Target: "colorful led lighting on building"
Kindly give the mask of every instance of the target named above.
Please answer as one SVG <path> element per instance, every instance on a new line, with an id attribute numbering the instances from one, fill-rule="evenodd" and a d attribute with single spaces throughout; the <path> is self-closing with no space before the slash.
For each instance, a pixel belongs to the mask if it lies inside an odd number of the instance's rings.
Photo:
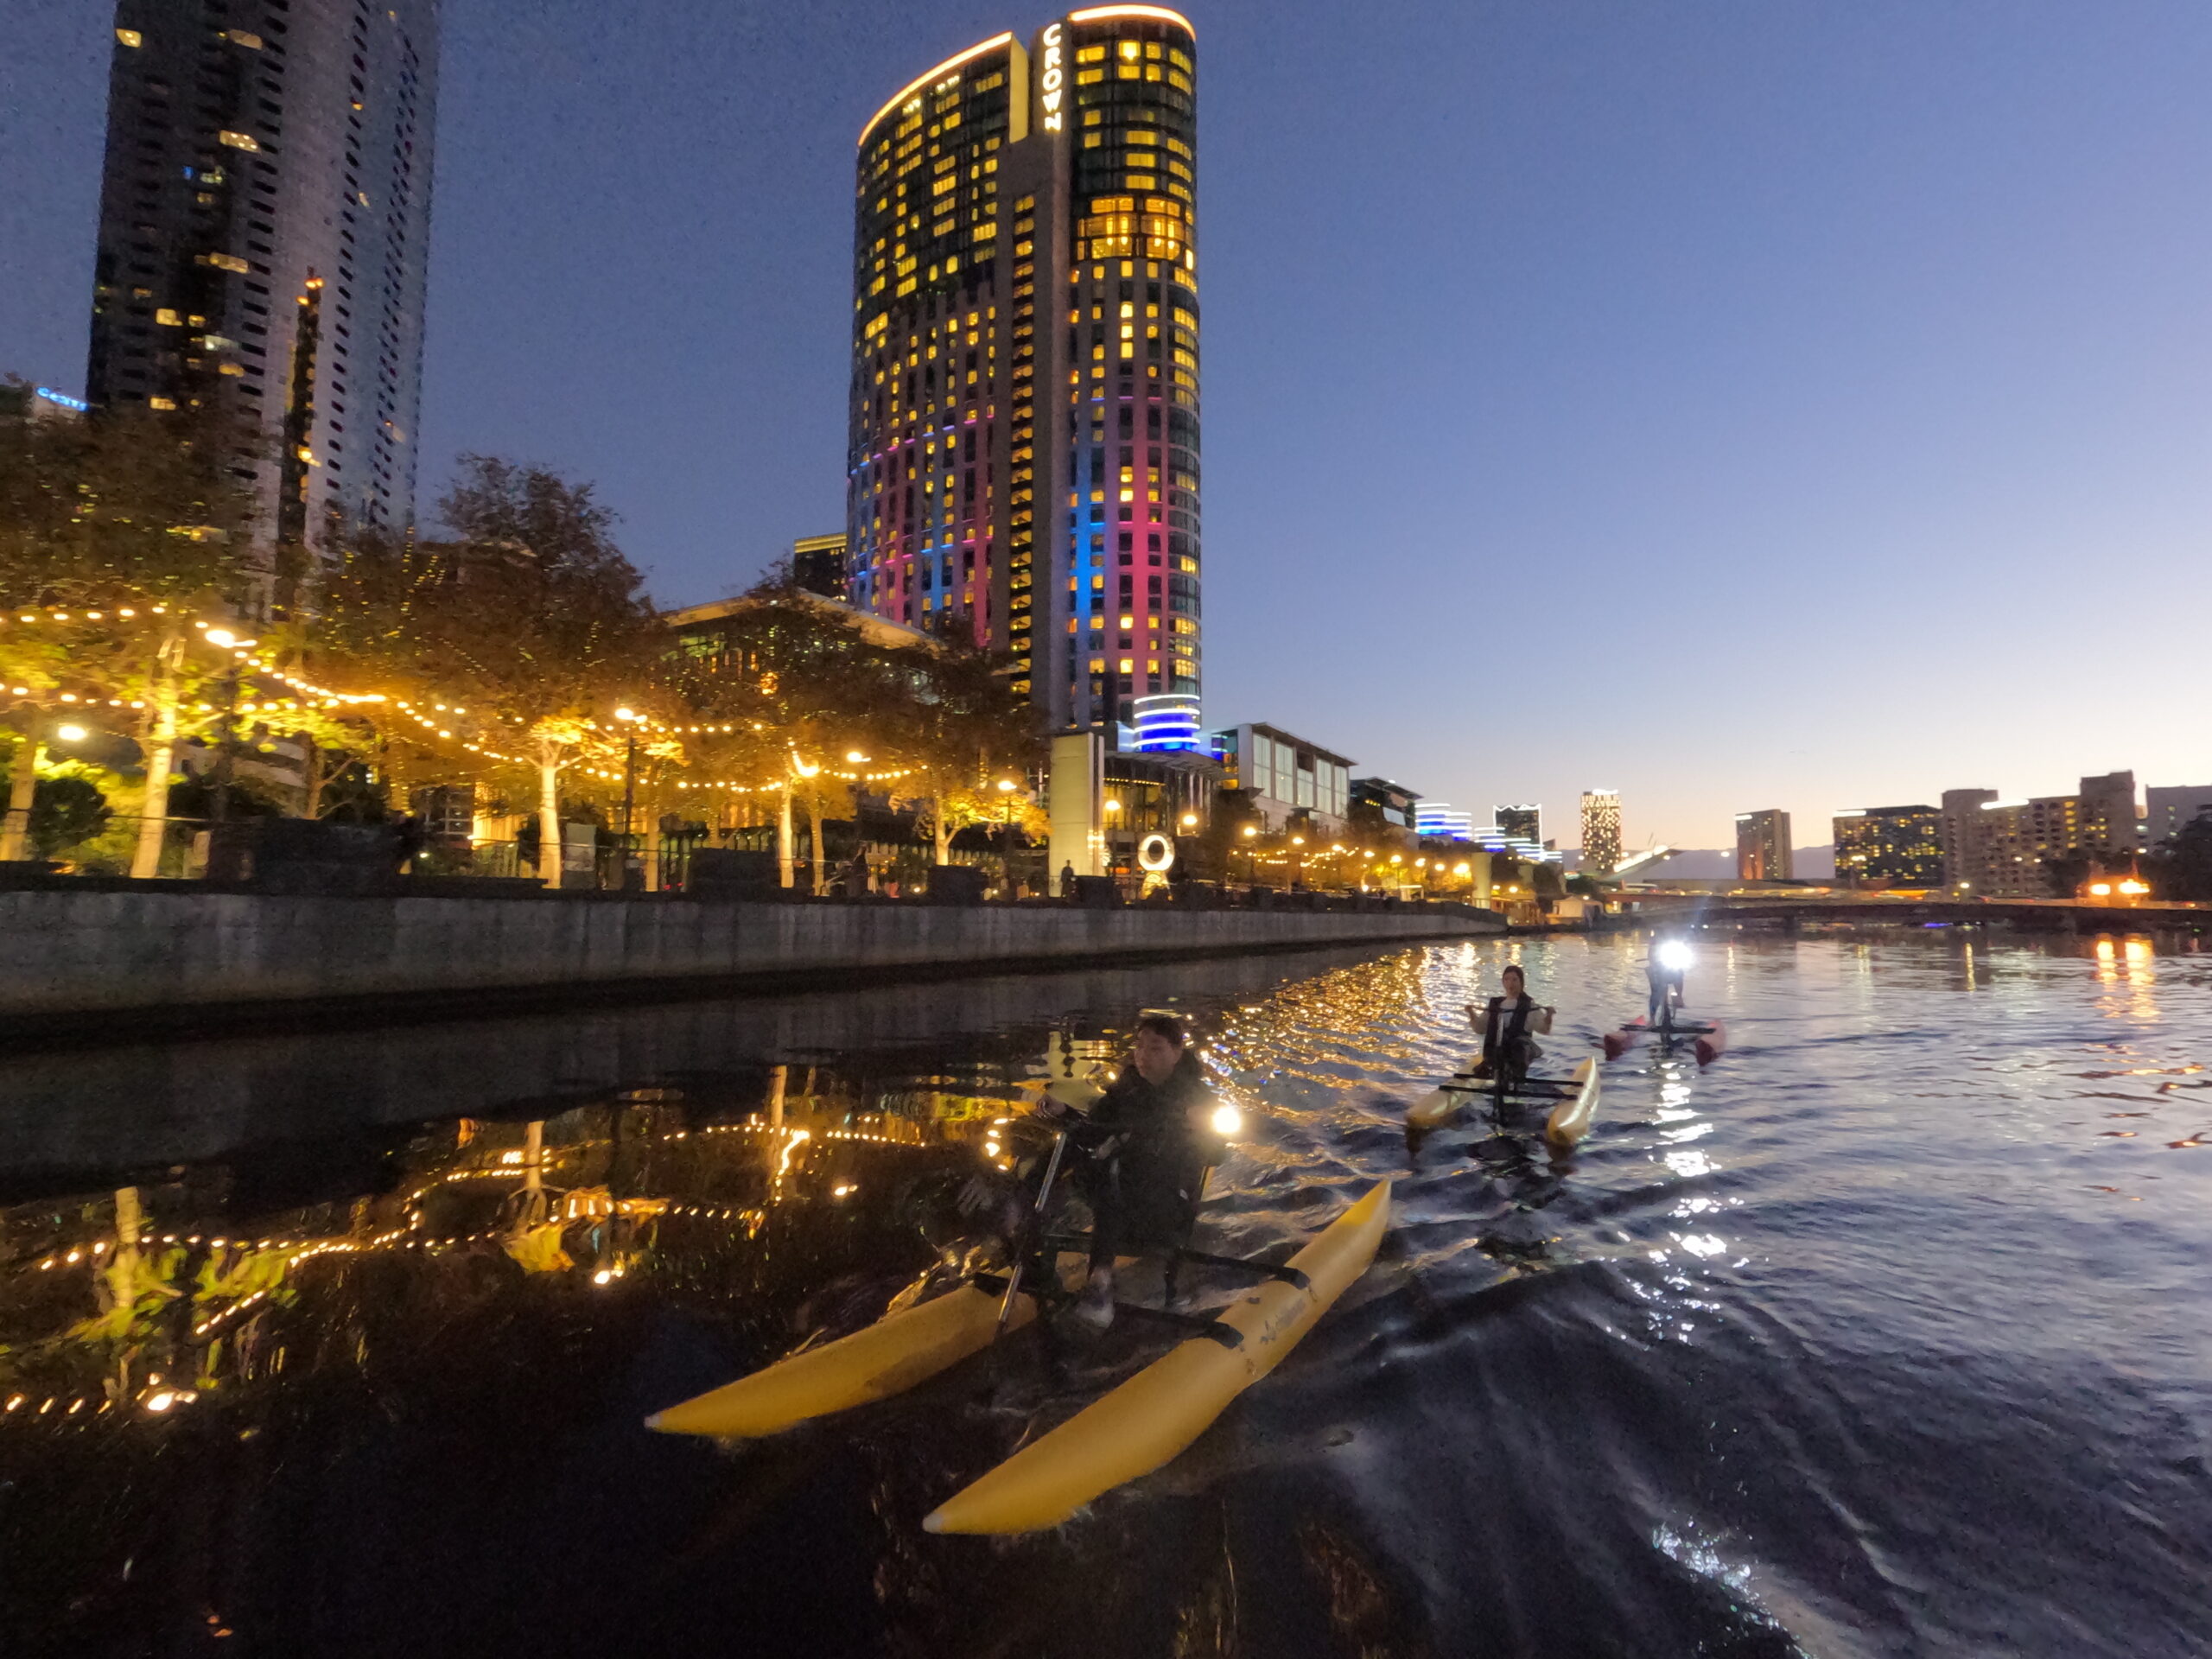
<path id="1" fill-rule="evenodd" d="M 1414 810 L 1415 831 L 1422 838 L 1441 838 L 1461 842 L 1472 841 L 1474 827 L 1471 813 L 1452 810 L 1448 803 L 1439 801 L 1424 801 L 1416 804 Z"/>
<path id="2" fill-rule="evenodd" d="M 847 596 L 855 606 L 1012 655 L 1015 685 L 1062 728 L 1134 726 L 1139 699 L 1200 691 L 1198 321 L 1195 240 L 1195 40 L 1188 22 L 1164 7 L 1135 5 L 1077 11 L 1040 29 L 1027 48 L 1013 34 L 996 35 L 939 63 L 893 95 L 860 136 L 849 456 Z"/>
<path id="3" fill-rule="evenodd" d="M 1136 749 L 1144 752 L 1167 751 L 1201 752 L 1205 747 L 1200 736 L 1200 705 L 1197 696 L 1168 692 L 1134 699 L 1134 721 Z"/>

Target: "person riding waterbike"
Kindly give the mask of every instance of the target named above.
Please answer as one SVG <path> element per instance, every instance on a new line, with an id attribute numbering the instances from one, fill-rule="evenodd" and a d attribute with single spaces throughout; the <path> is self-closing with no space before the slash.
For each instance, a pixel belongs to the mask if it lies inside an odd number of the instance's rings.
<path id="1" fill-rule="evenodd" d="M 1655 1024 L 1661 1023 L 1663 1010 L 1669 1016 L 1682 1004 L 1684 977 L 1692 954 L 1687 943 L 1680 938 L 1656 930 L 1650 938 L 1647 959 L 1647 975 L 1649 988 L 1646 1019 Z"/>
<path id="2" fill-rule="evenodd" d="M 1071 1178 L 1094 1215 L 1090 1272 L 1073 1317 L 1100 1330 L 1111 1324 L 1116 1256 L 1181 1246 L 1190 1232 L 1208 1166 L 1222 1158 L 1226 1146 L 1216 1115 L 1219 1109 L 1180 1016 L 1148 1011 L 1137 1022 L 1131 1061 L 1084 1114 L 1049 1100 L 1045 1113 L 1071 1132 Z"/>
<path id="3" fill-rule="evenodd" d="M 1509 1081 L 1525 1078 L 1532 1065 L 1542 1052 L 1534 1040 L 1535 1035 L 1551 1033 L 1555 1008 L 1536 1003 L 1527 995 L 1525 973 L 1518 964 L 1508 964 L 1502 972 L 1503 994 L 1483 1005 L 1467 1004 L 1468 1017 L 1483 1037 L 1483 1055 L 1471 1074 L 1477 1077 Z"/>

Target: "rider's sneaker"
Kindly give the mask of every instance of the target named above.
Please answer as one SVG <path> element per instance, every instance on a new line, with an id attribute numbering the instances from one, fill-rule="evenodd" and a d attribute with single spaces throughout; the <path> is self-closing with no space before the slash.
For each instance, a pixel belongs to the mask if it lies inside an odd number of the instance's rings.
<path id="1" fill-rule="evenodd" d="M 1111 1267 L 1102 1267 L 1091 1271 L 1082 1294 L 1070 1313 L 1071 1319 L 1096 1332 L 1103 1332 L 1110 1326 L 1114 1319 L 1114 1277 Z"/>

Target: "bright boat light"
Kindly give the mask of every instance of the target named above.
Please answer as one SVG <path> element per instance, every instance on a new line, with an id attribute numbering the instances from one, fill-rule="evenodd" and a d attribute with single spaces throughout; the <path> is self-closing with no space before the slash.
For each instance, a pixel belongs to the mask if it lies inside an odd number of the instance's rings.
<path id="1" fill-rule="evenodd" d="M 1211 1117 L 1211 1126 L 1215 1133 L 1224 1137 L 1232 1137 L 1240 1133 L 1243 1127 L 1243 1116 L 1235 1105 L 1224 1103 L 1217 1108 Z"/>
<path id="2" fill-rule="evenodd" d="M 1668 969 L 1678 971 L 1687 969 L 1693 959 L 1693 954 L 1688 944 L 1681 940 L 1664 942 L 1659 948 L 1657 955 L 1661 965 Z"/>

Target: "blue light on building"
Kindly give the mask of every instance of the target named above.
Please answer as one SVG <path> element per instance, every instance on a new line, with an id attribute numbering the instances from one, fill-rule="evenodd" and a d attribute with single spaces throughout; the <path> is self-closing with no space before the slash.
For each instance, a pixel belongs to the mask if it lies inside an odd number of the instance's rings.
<path id="1" fill-rule="evenodd" d="M 1201 752 L 1199 701 L 1190 694 L 1155 694 L 1134 699 L 1135 747 L 1140 752 Z"/>
<path id="2" fill-rule="evenodd" d="M 1424 801 L 1414 804 L 1415 833 L 1424 838 L 1440 838 L 1462 842 L 1472 839 L 1473 825 L 1471 813 L 1452 810 L 1446 802 Z"/>
<path id="3" fill-rule="evenodd" d="M 88 402 L 68 396 L 44 386 L 35 388 L 35 396 L 58 405 L 79 412 L 89 411 L 90 405 Z"/>

